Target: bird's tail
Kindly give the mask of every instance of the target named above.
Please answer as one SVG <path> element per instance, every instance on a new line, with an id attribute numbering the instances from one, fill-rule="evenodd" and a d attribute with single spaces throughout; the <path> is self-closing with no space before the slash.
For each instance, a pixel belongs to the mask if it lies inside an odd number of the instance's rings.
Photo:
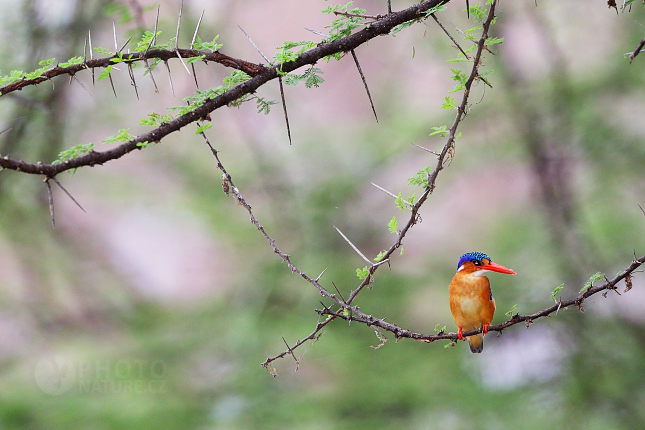
<path id="1" fill-rule="evenodd" d="M 467 339 L 469 343 L 471 353 L 481 353 L 483 350 L 483 334 L 479 334 L 467 337 Z"/>

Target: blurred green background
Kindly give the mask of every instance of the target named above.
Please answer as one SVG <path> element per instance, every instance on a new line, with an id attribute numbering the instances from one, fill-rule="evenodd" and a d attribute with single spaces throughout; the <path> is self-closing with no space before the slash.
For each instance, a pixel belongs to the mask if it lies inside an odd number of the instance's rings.
<path id="1" fill-rule="evenodd" d="M 316 343 L 301 347 L 299 369 L 290 356 L 275 362 L 276 379 L 259 364 L 277 354 L 314 330 L 321 295 L 279 261 L 241 207 L 222 192 L 216 162 L 191 126 L 140 152 L 58 178 L 88 212 L 84 214 L 55 186 L 56 229 L 52 229 L 42 178 L 0 171 L 0 427 L 8 429 L 184 429 L 371 428 L 394 429 L 641 429 L 645 427 L 645 298 L 642 275 L 635 275 L 633 291 L 592 297 L 581 312 L 571 309 L 529 327 L 514 326 L 499 336 L 487 335 L 483 355 L 471 355 L 462 341 L 455 347 L 391 339 L 380 349 L 374 331 L 362 325 L 333 322 Z M 364 290 L 355 303 L 365 312 L 418 332 L 433 334 L 436 324 L 455 330 L 448 306 L 448 286 L 461 253 L 480 250 L 519 274 L 513 277 L 490 275 L 497 306 L 496 324 L 515 303 L 520 314 L 550 307 L 550 291 L 564 282 L 563 298 L 573 297 L 592 274 L 602 271 L 611 277 L 645 252 L 644 175 L 645 58 L 625 59 L 643 37 L 643 6 L 635 2 L 631 11 L 617 14 L 603 2 L 503 1 L 492 34 L 506 39 L 483 61 L 494 89 L 476 85 L 451 165 L 439 175 L 436 190 L 421 211 L 422 222 L 411 230 L 389 269 L 379 269 L 372 290 Z M 390 36 L 380 37 L 356 49 L 380 118 L 376 124 L 352 58 L 318 64 L 326 81 L 320 88 L 285 87 L 294 144 L 289 145 L 279 104 L 265 117 L 251 103 L 214 112 L 209 138 L 260 222 L 299 268 L 314 277 L 327 268 L 321 281 L 331 290 L 333 281 L 344 294 L 359 285 L 354 271 L 365 264 L 332 228 L 335 224 L 367 255 L 374 256 L 395 241 L 386 224 L 395 215 L 403 223 L 407 215 L 370 182 L 406 196 L 422 191 L 407 185 L 407 178 L 436 160 L 410 143 L 438 150 L 444 139 L 428 136 L 431 127 L 451 124 L 455 113 L 439 108 L 454 83 L 450 78 L 457 51 L 432 20 Z M 194 92 L 194 82 L 179 62 L 171 62 L 174 98 L 163 65 L 154 72 L 159 94 L 141 68 L 137 69 L 138 101 L 125 70 L 113 73 L 117 99 L 106 80 L 93 85 L 89 71 L 77 75 L 84 87 L 63 77 L 0 99 L 0 154 L 51 163 L 60 151 L 81 143 L 97 143 L 125 127 L 134 135 L 149 129 L 137 124 L 151 112 L 163 114 Z M 113 47 L 112 21 L 116 22 L 118 43 L 152 28 L 159 5 L 161 42 L 174 36 L 180 2 L 135 1 L 0 1 L 0 71 L 34 70 L 41 59 L 80 56 L 89 28 L 94 46 Z M 237 26 L 241 26 L 270 58 L 284 40 L 320 40 L 304 27 L 325 31 L 332 18 L 319 12 L 329 3 L 321 0 L 186 0 L 179 46 L 188 46 L 202 10 L 201 39 L 210 40 L 219 33 L 225 54 L 261 63 L 262 59 Z M 465 48 L 469 46 L 456 29 L 471 29 L 461 2 L 453 1 L 438 17 Z M 230 71 L 216 64 L 196 64 L 201 89 L 219 85 Z M 354 4 L 372 14 L 386 13 L 385 0 L 357 0 Z M 277 81 L 260 88 L 259 96 L 279 100 Z M 414 3 L 392 0 L 394 11 Z"/>

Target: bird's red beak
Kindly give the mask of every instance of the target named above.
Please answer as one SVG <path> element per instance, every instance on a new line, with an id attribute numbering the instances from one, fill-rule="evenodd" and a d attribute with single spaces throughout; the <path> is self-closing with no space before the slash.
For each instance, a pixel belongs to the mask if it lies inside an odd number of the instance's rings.
<path id="1" fill-rule="evenodd" d="M 490 263 L 479 267 L 482 269 L 506 274 L 517 274 L 514 271 L 498 264 L 491 262 Z"/>

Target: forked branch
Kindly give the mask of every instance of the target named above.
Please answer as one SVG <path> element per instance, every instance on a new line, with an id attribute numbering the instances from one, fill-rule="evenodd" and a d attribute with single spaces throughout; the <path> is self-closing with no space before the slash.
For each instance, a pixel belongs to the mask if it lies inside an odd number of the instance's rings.
<path id="1" fill-rule="evenodd" d="M 498 1 L 492 1 L 487 18 L 483 25 L 482 35 L 479 41 L 469 77 L 465 84 L 464 93 L 453 124 L 448 133 L 447 139 L 439 156 L 435 167 L 428 177 L 428 182 L 422 195 L 410 208 L 411 214 L 406 224 L 399 233 L 397 239 L 381 257 L 381 261 L 389 260 L 392 255 L 402 244 L 403 240 L 407 233 L 419 220 L 419 211 L 421 207 L 434 190 L 438 174 L 446 167 L 447 163 L 454 153 L 455 138 L 458 127 L 466 115 L 469 98 L 472 86 L 477 76 L 490 26 L 495 16 L 495 8 Z M 346 300 L 342 300 L 327 291 L 316 282 L 315 286 L 323 296 L 330 297 L 340 307 L 336 312 L 326 306 L 321 310 L 316 311 L 321 315 L 328 315 L 328 319 L 317 323 L 313 331 L 306 337 L 295 344 L 291 349 L 295 349 L 310 339 L 317 339 L 320 335 L 322 329 L 330 322 L 336 318 L 341 318 L 360 322 L 371 326 L 375 326 L 395 333 L 412 333 L 408 331 L 403 331 L 397 326 L 363 313 L 355 306 L 351 306 L 354 300 L 366 286 L 370 285 L 373 279 L 373 275 L 381 265 L 370 265 L 368 269 L 369 275 L 352 291 Z M 286 355 L 290 351 L 286 351 L 273 357 L 269 357 L 261 365 L 268 369 L 272 362 Z M 427 337 L 429 335 L 418 335 Z"/>

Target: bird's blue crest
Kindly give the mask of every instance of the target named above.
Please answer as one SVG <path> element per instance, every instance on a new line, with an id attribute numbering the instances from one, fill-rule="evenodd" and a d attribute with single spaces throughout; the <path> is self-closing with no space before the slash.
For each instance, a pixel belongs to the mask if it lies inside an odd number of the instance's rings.
<path id="1" fill-rule="evenodd" d="M 481 259 L 486 259 L 490 261 L 492 261 L 489 256 L 481 252 L 470 252 L 461 256 L 458 263 L 458 268 L 462 266 L 466 261 L 475 261 L 480 262 L 483 260 Z"/>

